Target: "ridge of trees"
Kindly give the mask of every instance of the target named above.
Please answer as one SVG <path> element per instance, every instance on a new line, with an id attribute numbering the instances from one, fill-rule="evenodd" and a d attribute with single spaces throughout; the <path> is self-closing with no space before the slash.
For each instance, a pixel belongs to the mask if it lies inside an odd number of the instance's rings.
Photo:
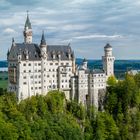
<path id="1" fill-rule="evenodd" d="M 5 140 L 23 140 L 21 139 L 30 140 L 139 140 L 140 138 L 140 74 L 134 75 L 136 76 L 126 74 L 124 81 L 118 81 L 113 77 L 108 78 L 108 84 L 106 96 L 104 104 L 104 112 L 97 111 L 97 109 L 92 106 L 85 107 L 81 104 L 79 104 L 73 101 L 67 101 L 63 92 L 57 91 L 53 91 L 49 92 L 46 96 L 38 95 L 32 97 L 17 103 L 16 98 L 14 93 L 8 93 L 6 90 L 0 89 L 0 139 Z"/>

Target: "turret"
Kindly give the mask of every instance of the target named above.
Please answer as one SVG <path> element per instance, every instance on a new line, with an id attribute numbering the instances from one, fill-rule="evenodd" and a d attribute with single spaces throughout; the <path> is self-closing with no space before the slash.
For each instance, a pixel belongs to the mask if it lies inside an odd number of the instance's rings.
<path id="1" fill-rule="evenodd" d="M 42 34 L 40 46 L 41 54 L 42 57 L 46 57 L 47 53 L 47 46 L 44 34 L 44 30 L 42 33 Z"/>
<path id="2" fill-rule="evenodd" d="M 13 37 L 12 40 L 12 46 L 15 46 L 15 41 Z"/>
<path id="3" fill-rule="evenodd" d="M 25 24 L 23 33 L 24 37 L 24 43 L 28 43 L 28 44 L 32 43 L 32 30 L 31 23 L 29 18 L 28 11 L 27 12 L 27 16 Z"/>
<path id="4" fill-rule="evenodd" d="M 106 46 L 104 48 L 104 56 L 102 57 L 103 63 L 103 68 L 106 74 L 107 78 L 111 76 L 114 76 L 114 64 L 115 58 L 112 54 L 112 46 L 110 44 L 106 44 Z"/>
<path id="5" fill-rule="evenodd" d="M 87 67 L 87 63 L 88 63 L 86 59 L 84 57 L 83 64 L 83 69 L 85 69 L 86 71 Z"/>

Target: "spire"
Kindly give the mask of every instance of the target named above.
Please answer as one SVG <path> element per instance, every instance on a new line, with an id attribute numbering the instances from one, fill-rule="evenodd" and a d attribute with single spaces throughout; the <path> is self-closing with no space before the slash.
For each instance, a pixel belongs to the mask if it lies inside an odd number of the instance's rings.
<path id="1" fill-rule="evenodd" d="M 10 50 L 8 48 L 7 55 L 8 57 L 10 53 Z"/>
<path id="2" fill-rule="evenodd" d="M 87 62 L 87 59 L 85 58 L 84 57 L 83 62 Z"/>
<path id="3" fill-rule="evenodd" d="M 12 40 L 12 46 L 15 46 L 15 41 L 13 37 Z"/>
<path id="4" fill-rule="evenodd" d="M 12 39 L 12 43 L 16 42 L 14 40 L 14 36 Z"/>
<path id="5" fill-rule="evenodd" d="M 31 24 L 29 17 L 28 11 L 29 12 L 27 9 L 27 16 L 25 24 L 25 29 L 28 28 L 28 29 L 32 29 Z"/>
<path id="6" fill-rule="evenodd" d="M 44 34 L 44 29 L 42 32 L 41 43 L 41 45 L 46 45 L 46 42 Z"/>

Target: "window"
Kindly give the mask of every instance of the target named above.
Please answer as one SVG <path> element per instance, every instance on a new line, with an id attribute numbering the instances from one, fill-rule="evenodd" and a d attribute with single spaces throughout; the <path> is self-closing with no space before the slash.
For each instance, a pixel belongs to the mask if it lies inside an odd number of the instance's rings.
<path id="1" fill-rule="evenodd" d="M 26 70 L 22 71 L 25 72 L 26 72 Z"/>
<path id="2" fill-rule="evenodd" d="M 23 79 L 26 79 L 26 76 L 24 76 Z"/>
<path id="3" fill-rule="evenodd" d="M 25 85 L 28 83 L 24 82 L 22 83 Z"/>
<path id="4" fill-rule="evenodd" d="M 33 90 L 33 87 L 30 88 Z"/>
<path id="5" fill-rule="evenodd" d="M 28 66 L 31 66 L 31 63 L 29 63 Z"/>
<path id="6" fill-rule="evenodd" d="M 53 65 L 53 63 L 50 63 L 50 65 Z"/>
<path id="7" fill-rule="evenodd" d="M 58 65 L 58 63 L 55 63 L 55 65 Z"/>
<path id="8" fill-rule="evenodd" d="M 25 62 L 23 65 L 24 66 L 26 66 Z"/>
<path id="9" fill-rule="evenodd" d="M 31 72 L 31 70 L 28 71 Z"/>
<path id="10" fill-rule="evenodd" d="M 41 63 L 38 63 L 38 66 L 41 66 Z"/>

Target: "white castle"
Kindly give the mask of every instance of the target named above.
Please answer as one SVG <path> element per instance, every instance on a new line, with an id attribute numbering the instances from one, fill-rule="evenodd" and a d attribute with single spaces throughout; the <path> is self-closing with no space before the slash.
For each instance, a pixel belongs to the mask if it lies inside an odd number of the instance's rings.
<path id="1" fill-rule="evenodd" d="M 112 54 L 112 48 L 108 43 L 104 48 L 105 55 L 102 57 L 103 63 L 103 70 L 89 70 L 87 66 L 88 61 L 84 58 L 82 66 L 76 67 L 74 53 L 69 45 L 47 45 L 43 31 L 40 45 L 36 44 L 32 42 L 32 28 L 28 13 L 23 33 L 24 35 L 24 43 L 15 43 L 14 38 L 12 41 L 12 45 L 10 49 L 7 54 L 8 66 L 8 90 L 11 92 L 16 92 L 17 100 L 20 101 L 29 97 L 39 94 L 46 95 L 49 91 L 53 90 L 57 90 L 64 91 L 67 100 L 75 100 L 80 103 L 93 105 L 99 108 L 100 103 L 103 95 L 104 96 L 107 84 L 106 83 L 108 77 L 114 74 L 114 62 L 115 58 Z"/>

